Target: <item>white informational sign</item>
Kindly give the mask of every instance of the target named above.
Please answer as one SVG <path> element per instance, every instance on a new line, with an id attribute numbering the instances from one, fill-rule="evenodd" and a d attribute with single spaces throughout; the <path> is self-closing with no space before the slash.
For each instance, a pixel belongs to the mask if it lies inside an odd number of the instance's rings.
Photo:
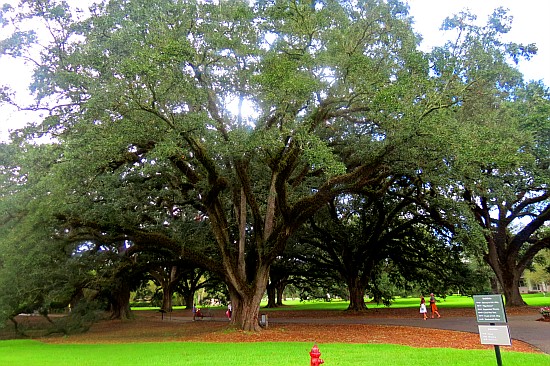
<path id="1" fill-rule="evenodd" d="M 477 319 L 478 323 L 507 323 L 507 319 L 505 310 L 503 300 L 501 295 L 475 295 L 473 296 L 476 314 Z"/>
<path id="2" fill-rule="evenodd" d="M 511 341 L 508 326 L 506 325 L 478 325 L 479 332 L 481 344 L 492 345 L 496 345 L 511 346 Z"/>

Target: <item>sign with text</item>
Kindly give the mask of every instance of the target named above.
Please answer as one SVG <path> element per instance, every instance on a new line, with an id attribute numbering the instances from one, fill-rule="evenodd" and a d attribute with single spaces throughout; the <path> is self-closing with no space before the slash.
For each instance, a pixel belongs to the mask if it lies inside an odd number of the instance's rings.
<path id="1" fill-rule="evenodd" d="M 511 346 L 511 341 L 508 326 L 506 325 L 478 325 L 479 332 L 481 344 L 490 345 L 498 345 Z"/>
<path id="2" fill-rule="evenodd" d="M 479 323 L 507 323 L 507 321 L 502 295 L 473 295 L 477 321 Z"/>

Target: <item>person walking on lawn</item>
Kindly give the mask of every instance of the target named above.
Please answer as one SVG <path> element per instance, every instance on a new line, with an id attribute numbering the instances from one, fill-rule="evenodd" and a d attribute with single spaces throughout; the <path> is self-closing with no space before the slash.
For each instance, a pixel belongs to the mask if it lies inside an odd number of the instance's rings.
<path id="1" fill-rule="evenodd" d="M 436 314 L 439 319 L 441 317 L 438 311 L 437 304 L 436 306 L 436 301 L 435 297 L 433 293 L 431 293 L 430 296 L 430 302 L 431 314 L 431 318 L 434 318 L 434 314 Z"/>

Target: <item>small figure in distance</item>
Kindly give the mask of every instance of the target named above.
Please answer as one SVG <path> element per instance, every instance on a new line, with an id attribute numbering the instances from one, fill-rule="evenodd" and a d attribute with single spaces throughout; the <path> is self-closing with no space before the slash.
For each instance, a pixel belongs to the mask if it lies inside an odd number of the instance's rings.
<path id="1" fill-rule="evenodd" d="M 204 316 L 200 308 L 196 310 L 196 317 L 200 318 L 202 320 Z"/>
<path id="2" fill-rule="evenodd" d="M 196 317 L 197 309 L 195 304 L 193 304 L 192 311 L 193 321 L 195 321 Z"/>
<path id="3" fill-rule="evenodd" d="M 420 308 L 420 312 L 423 316 L 423 319 L 426 320 L 427 320 L 427 311 L 425 298 L 422 296 L 421 295 Z"/>
<path id="4" fill-rule="evenodd" d="M 226 317 L 227 316 L 229 320 L 231 320 L 232 312 L 232 306 L 230 302 L 229 301 L 226 313 Z"/>
<path id="5" fill-rule="evenodd" d="M 436 301 L 435 297 L 433 293 L 431 293 L 430 296 L 430 302 L 431 314 L 431 318 L 434 318 L 434 314 L 436 314 L 439 319 L 441 317 L 438 311 L 437 304 L 436 306 Z"/>

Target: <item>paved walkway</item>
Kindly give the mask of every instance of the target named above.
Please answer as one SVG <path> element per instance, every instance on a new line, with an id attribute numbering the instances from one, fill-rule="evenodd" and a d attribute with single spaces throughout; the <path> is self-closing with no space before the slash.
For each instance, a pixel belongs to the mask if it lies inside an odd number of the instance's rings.
<path id="1" fill-rule="evenodd" d="M 408 326 L 449 330 L 462 331 L 474 333 L 478 333 L 478 324 L 475 317 L 446 317 L 442 316 L 441 318 L 424 320 L 421 318 L 359 318 L 338 318 L 338 324 L 366 324 L 387 325 Z M 508 316 L 508 324 L 511 338 L 523 341 L 536 347 L 545 353 L 550 354 L 550 323 L 546 322 L 536 321 L 541 315 L 518 315 L 514 316 Z M 270 323 L 311 323 L 312 319 L 302 318 L 274 318 L 269 320 Z M 334 323 L 334 318 L 330 319 L 316 318 L 315 323 Z"/>

